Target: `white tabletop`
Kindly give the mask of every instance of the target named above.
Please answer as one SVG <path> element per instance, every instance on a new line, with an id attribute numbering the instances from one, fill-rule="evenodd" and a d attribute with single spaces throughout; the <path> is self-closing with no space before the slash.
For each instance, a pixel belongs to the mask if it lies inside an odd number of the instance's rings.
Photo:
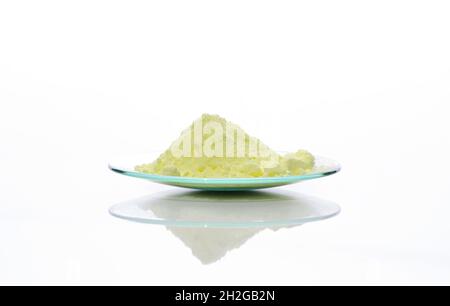
<path id="1" fill-rule="evenodd" d="M 450 56 L 448 5 L 388 1 L 372 7 L 354 2 L 301 5 L 296 1 L 278 6 L 259 1 L 237 2 L 221 6 L 205 1 L 178 5 L 142 3 L 128 6 L 95 0 L 75 5 L 31 1 L 25 5 L 0 3 L 0 284 L 207 284 L 211 285 L 358 284 L 450 284 L 450 231 L 449 144 Z M 307 149 L 316 154 L 332 157 L 343 165 L 342 173 L 270 191 L 285 190 L 334 202 L 342 206 L 341 214 L 331 219 L 278 230 L 223 232 L 197 233 L 120 220 L 109 215 L 108 210 L 114 204 L 175 189 L 120 175 L 107 170 L 108 161 L 115 155 L 138 154 L 166 148 L 179 133 L 203 112 L 217 113 L 237 123 L 276 150 Z"/>

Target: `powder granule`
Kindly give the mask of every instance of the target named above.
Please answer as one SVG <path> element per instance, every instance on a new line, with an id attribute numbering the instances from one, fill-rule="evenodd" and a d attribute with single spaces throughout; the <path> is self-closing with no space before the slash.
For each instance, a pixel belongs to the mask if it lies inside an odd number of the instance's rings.
<path id="1" fill-rule="evenodd" d="M 238 126 L 217 115 L 204 114 L 182 133 L 180 137 L 156 160 L 152 163 L 137 166 L 135 171 L 151 174 L 170 176 L 209 178 L 236 178 L 271 177 L 306 174 L 314 168 L 315 158 L 308 151 L 302 150 L 292 153 L 281 155 L 274 151 L 257 139 L 249 135 Z"/>

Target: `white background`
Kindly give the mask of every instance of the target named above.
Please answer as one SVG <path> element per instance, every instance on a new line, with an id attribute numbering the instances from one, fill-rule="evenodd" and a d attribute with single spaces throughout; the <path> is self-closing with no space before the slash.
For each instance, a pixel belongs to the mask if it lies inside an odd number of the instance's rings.
<path id="1" fill-rule="evenodd" d="M 450 4 L 446 1 L 87 1 L 0 1 L 0 284 L 450 284 L 449 130 L 450 76 Z M 108 208 L 115 203 L 170 188 L 110 173 L 106 166 L 110 156 L 139 153 L 167 147 L 189 123 L 205 112 L 217 113 L 236 123 L 275 149 L 293 150 L 303 148 L 341 161 L 344 170 L 335 176 L 285 188 L 338 202 L 344 211 L 337 218 L 288 230 L 262 232 L 215 264 L 203 266 L 178 239 L 162 227 L 127 222 L 108 216 Z"/>

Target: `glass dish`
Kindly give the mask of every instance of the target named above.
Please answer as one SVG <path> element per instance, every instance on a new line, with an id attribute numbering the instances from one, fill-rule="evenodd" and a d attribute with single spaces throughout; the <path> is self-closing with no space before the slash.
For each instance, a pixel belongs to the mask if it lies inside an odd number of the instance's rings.
<path id="1" fill-rule="evenodd" d="M 108 166 L 113 171 L 127 176 L 144 179 L 154 182 L 174 186 L 188 188 L 206 190 L 226 191 L 249 190 L 276 187 L 295 183 L 306 180 L 316 179 L 334 174 L 340 171 L 341 167 L 338 163 L 330 159 L 324 157 L 316 156 L 316 165 L 312 172 L 304 175 L 294 176 L 272 177 L 244 178 L 199 178 L 191 177 L 169 176 L 142 173 L 135 170 L 135 166 L 146 163 L 153 160 L 150 155 L 138 155 L 134 156 L 123 157 L 114 159 Z"/>

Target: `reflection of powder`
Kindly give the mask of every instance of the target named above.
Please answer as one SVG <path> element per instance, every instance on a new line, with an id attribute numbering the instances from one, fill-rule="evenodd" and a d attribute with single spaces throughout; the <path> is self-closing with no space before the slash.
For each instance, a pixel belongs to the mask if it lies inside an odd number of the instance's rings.
<path id="1" fill-rule="evenodd" d="M 216 115 L 210 115 L 204 114 L 187 129 L 181 135 L 154 163 L 137 166 L 135 170 L 146 173 L 173 176 L 217 178 L 256 177 L 267 177 L 305 174 L 314 168 L 314 158 L 309 152 L 302 150 L 282 156 L 277 153 L 255 138 L 248 135 L 238 126 Z"/>
<path id="2" fill-rule="evenodd" d="M 217 261 L 226 255 L 226 253 L 241 246 L 249 239 L 263 229 L 231 229 L 209 228 L 184 228 L 170 227 L 169 230 L 182 241 L 185 245 L 191 249 L 193 255 L 197 258 L 204 264 L 210 264 Z"/>
<path id="3" fill-rule="evenodd" d="M 171 220 L 175 223 L 185 222 L 184 227 L 168 227 L 169 231 L 179 238 L 203 264 L 211 264 L 225 256 L 229 251 L 239 248 L 255 235 L 265 229 L 277 230 L 281 228 L 287 228 L 300 225 L 297 220 L 324 213 L 324 208 L 329 206 L 313 198 L 298 194 L 285 192 L 240 192 L 234 193 L 200 192 L 170 192 L 159 197 L 153 196 L 151 201 L 141 204 L 141 208 L 148 211 L 161 220 Z M 245 227 L 257 223 L 261 224 L 257 227 Z M 228 228 L 218 228 L 213 226 L 221 225 Z M 292 223 L 292 225 L 279 225 L 283 223 L 287 224 Z M 189 224 L 197 227 L 186 227 Z M 290 219 L 294 222 L 285 222 Z M 240 224 L 242 228 L 235 225 Z"/>

